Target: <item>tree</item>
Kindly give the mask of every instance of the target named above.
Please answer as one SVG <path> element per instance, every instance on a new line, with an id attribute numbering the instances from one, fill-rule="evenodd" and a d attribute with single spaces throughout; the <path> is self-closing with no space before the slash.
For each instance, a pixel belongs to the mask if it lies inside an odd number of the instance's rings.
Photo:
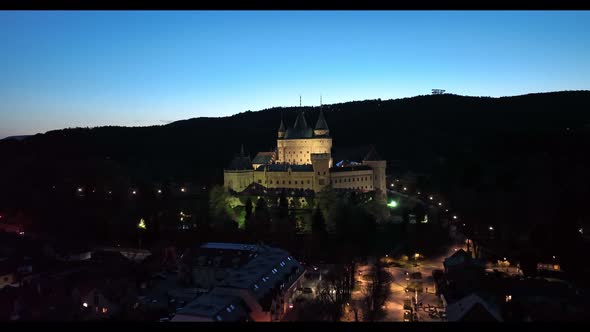
<path id="1" fill-rule="evenodd" d="M 392 277 L 389 272 L 384 269 L 379 259 L 377 259 L 376 262 L 370 270 L 367 276 L 367 281 L 366 286 L 362 289 L 362 293 L 364 296 L 365 307 L 364 314 L 365 321 L 374 322 L 378 314 L 382 312 L 382 307 L 389 293 L 389 285 L 392 280 Z"/>
<path id="2" fill-rule="evenodd" d="M 330 308 L 330 314 L 332 321 L 339 321 L 344 311 L 344 307 L 349 299 L 352 290 L 351 286 L 351 280 L 349 280 L 348 266 L 343 264 L 336 264 L 334 268 L 328 273 L 319 285 L 319 289 L 320 299 L 326 306 Z"/>
<path id="3" fill-rule="evenodd" d="M 222 186 L 214 186 L 211 190 L 209 195 L 210 207 L 210 213 L 213 220 L 216 221 L 224 220 L 230 218 L 231 213 L 230 208 L 228 204 L 229 194 Z"/>
<path id="4" fill-rule="evenodd" d="M 280 219 L 284 219 L 288 217 L 289 208 L 289 204 L 288 200 L 284 191 L 282 191 L 279 198 L 279 217 Z"/>
<path id="5" fill-rule="evenodd" d="M 263 236 L 269 232 L 270 228 L 270 215 L 267 204 L 264 198 L 260 197 L 256 203 L 256 207 L 254 213 L 254 218 L 253 227 L 256 233 Z"/>
<path id="6" fill-rule="evenodd" d="M 317 235 L 324 236 L 327 234 L 326 228 L 326 224 L 321 210 L 318 205 L 314 211 L 313 215 L 312 216 L 312 223 L 311 227 L 312 233 Z"/>
<path id="7" fill-rule="evenodd" d="M 248 197 L 245 204 L 245 219 L 246 221 L 249 220 L 252 215 L 253 208 L 253 204 L 251 199 L 252 198 Z"/>

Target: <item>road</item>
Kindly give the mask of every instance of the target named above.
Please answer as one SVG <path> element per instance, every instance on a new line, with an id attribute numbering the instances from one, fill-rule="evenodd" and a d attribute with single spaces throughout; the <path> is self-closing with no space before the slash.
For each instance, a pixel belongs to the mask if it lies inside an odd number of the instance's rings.
<path id="1" fill-rule="evenodd" d="M 419 260 L 418 264 L 415 268 L 412 263 L 403 262 L 398 259 L 383 258 L 385 260 L 394 263 L 384 268 L 393 276 L 390 286 L 390 293 L 384 304 L 384 310 L 385 314 L 380 321 L 404 321 L 404 300 L 409 299 L 415 299 L 417 294 L 418 303 L 422 303 L 426 307 L 429 305 L 440 308 L 441 304 L 439 298 L 434 294 L 435 288 L 432 273 L 435 269 L 443 269 L 443 262 L 445 258 L 450 256 L 463 247 L 457 244 L 446 248 L 444 254 L 434 257 L 427 257 Z M 359 286 L 353 291 L 349 309 L 345 313 L 343 317 L 343 321 L 354 321 L 354 312 L 350 309 L 353 307 L 357 309 L 359 313 L 359 319 L 362 319 L 362 303 L 364 296 L 361 289 L 366 286 L 367 281 L 362 276 L 368 273 L 374 264 L 368 263 L 369 264 L 358 265 L 356 273 Z M 409 276 L 415 272 L 420 272 L 423 278 L 415 281 L 421 282 L 424 292 L 414 293 L 406 293 L 406 289 L 410 283 Z M 441 321 L 441 318 L 431 318 L 427 311 L 420 308 L 416 311 L 418 321 Z"/>

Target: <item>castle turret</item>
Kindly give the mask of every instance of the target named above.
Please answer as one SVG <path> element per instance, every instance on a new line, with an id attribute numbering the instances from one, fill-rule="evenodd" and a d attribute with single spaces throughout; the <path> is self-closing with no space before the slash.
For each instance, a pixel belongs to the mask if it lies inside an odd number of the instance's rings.
<path id="1" fill-rule="evenodd" d="M 278 133 L 278 138 L 284 138 L 286 130 L 282 117 L 281 116 L 280 128 L 279 126 Z"/>
<path id="2" fill-rule="evenodd" d="M 323 111 L 324 110 L 320 109 L 319 117 L 314 130 L 314 134 L 315 136 L 324 137 L 328 137 L 329 135 L 329 129 L 326 121 L 324 117 Z"/>

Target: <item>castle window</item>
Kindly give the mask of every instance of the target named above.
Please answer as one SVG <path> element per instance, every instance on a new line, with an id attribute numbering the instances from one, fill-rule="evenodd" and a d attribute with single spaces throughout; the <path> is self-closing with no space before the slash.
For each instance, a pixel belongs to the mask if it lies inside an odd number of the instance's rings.
<path id="1" fill-rule="evenodd" d="M 310 180 L 307 180 L 307 184 L 310 184 Z"/>
<path id="2" fill-rule="evenodd" d="M 297 181 L 293 181 L 295 182 L 293 183 L 297 185 L 299 183 Z"/>
<path id="3" fill-rule="evenodd" d="M 318 170 L 317 175 L 320 175 L 320 172 Z"/>
<path id="4" fill-rule="evenodd" d="M 283 180 L 283 184 L 285 184 L 285 180 Z"/>
<path id="5" fill-rule="evenodd" d="M 273 184 L 273 182 L 274 181 L 270 180 L 270 184 Z"/>
<path id="6" fill-rule="evenodd" d="M 323 175 L 326 175 L 326 172 L 324 170 Z"/>
<path id="7" fill-rule="evenodd" d="M 259 179 L 258 182 L 260 185 L 262 182 L 262 180 Z"/>
<path id="8" fill-rule="evenodd" d="M 289 186 L 291 183 L 290 179 L 288 182 Z"/>

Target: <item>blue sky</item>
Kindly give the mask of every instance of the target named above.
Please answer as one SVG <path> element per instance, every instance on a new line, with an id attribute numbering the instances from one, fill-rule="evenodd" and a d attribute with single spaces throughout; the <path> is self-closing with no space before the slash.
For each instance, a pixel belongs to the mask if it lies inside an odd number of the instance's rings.
<path id="1" fill-rule="evenodd" d="M 321 93 L 324 103 L 380 98 L 386 99 L 428 94 L 432 88 L 442 88 L 452 93 L 466 95 L 504 96 L 546 91 L 590 89 L 590 11 L 244 11 L 2 11 L 0 17 L 0 137 L 41 132 L 65 127 L 115 125 L 137 126 L 159 124 L 198 116 L 221 116 L 271 107 L 297 105 L 301 94 L 305 105 L 318 105 Z"/>

